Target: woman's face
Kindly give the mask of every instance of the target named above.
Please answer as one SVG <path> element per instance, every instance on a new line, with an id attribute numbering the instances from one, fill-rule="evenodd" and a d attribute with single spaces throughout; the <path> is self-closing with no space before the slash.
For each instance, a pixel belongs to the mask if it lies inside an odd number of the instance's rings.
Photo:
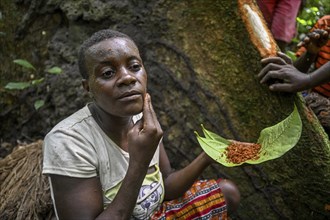
<path id="1" fill-rule="evenodd" d="M 147 81 L 147 75 L 145 70 L 137 47 L 134 42 L 126 38 L 118 37 L 102 41 L 89 48 L 86 52 L 86 64 L 89 75 L 87 86 L 85 84 L 85 89 L 92 93 L 96 104 L 109 114 L 120 117 L 131 116 L 141 112 L 143 107 L 143 102 L 146 91 Z"/>

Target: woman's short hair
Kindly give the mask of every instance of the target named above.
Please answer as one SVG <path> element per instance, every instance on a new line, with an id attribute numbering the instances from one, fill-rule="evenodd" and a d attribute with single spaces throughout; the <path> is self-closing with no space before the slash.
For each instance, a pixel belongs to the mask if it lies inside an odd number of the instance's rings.
<path id="1" fill-rule="evenodd" d="M 84 79 L 88 79 L 89 75 L 87 69 L 85 59 L 85 52 L 92 46 L 104 40 L 120 37 L 121 38 L 126 38 L 134 42 L 129 36 L 121 32 L 109 29 L 104 29 L 94 33 L 91 37 L 84 41 L 80 48 L 78 58 L 78 62 L 79 70 L 81 75 Z"/>

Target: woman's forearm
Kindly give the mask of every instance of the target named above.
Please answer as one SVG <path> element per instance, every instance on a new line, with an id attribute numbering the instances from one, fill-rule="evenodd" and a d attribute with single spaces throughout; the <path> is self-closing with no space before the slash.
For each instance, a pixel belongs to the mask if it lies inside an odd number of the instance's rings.
<path id="1" fill-rule="evenodd" d="M 123 180 L 120 188 L 114 199 L 104 211 L 99 215 L 97 219 L 130 219 L 132 215 L 134 207 L 135 207 L 138 195 L 142 184 L 147 172 L 148 167 L 136 166 L 132 164 L 128 169 L 125 177 Z"/>
<path id="2" fill-rule="evenodd" d="M 174 172 L 169 175 L 164 179 L 165 191 L 165 200 L 169 200 L 177 198 L 185 193 L 192 185 L 198 178 L 203 171 L 212 163 L 212 159 L 211 159 L 203 152 L 191 163 L 189 165 L 182 169 Z"/>

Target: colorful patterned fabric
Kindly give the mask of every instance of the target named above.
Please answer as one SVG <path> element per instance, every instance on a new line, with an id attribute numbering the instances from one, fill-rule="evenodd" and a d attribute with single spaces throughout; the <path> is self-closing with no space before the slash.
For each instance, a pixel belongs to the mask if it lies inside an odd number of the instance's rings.
<path id="1" fill-rule="evenodd" d="M 163 202 L 159 210 L 152 215 L 151 220 L 193 220 L 212 220 L 227 219 L 227 209 L 223 193 L 221 191 L 218 184 L 220 180 L 204 180 L 195 182 L 191 188 L 181 197 L 175 200 L 167 201 Z"/>
<path id="2" fill-rule="evenodd" d="M 315 67 L 316 69 L 320 67 L 329 61 L 330 61 L 330 40 L 328 40 L 326 45 L 322 46 L 317 56 L 315 63 Z M 311 30 L 312 31 L 315 29 L 324 29 L 330 28 L 330 15 L 325 15 L 317 21 L 317 22 Z M 330 82 L 314 88 L 313 89 L 313 90 L 326 97 L 330 97 Z M 306 52 L 306 48 L 305 47 L 301 47 L 296 53 L 297 58 L 298 57 L 302 55 L 302 54 Z"/>

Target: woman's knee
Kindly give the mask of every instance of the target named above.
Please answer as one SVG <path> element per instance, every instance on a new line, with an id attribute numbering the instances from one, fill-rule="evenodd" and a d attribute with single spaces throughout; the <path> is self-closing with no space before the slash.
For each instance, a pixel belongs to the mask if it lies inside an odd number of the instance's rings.
<path id="1" fill-rule="evenodd" d="M 238 188 L 235 183 L 230 180 L 225 179 L 223 180 L 222 180 L 218 183 L 221 190 L 224 195 L 226 201 L 228 213 L 232 213 L 236 211 L 239 205 L 240 201 L 240 193 Z"/>

